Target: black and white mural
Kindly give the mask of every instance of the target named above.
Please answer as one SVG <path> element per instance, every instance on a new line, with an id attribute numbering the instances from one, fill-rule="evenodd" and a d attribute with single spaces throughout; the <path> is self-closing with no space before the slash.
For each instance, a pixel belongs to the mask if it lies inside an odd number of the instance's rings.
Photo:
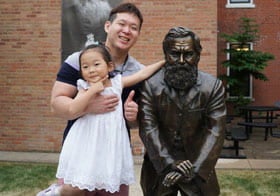
<path id="1" fill-rule="evenodd" d="M 72 53 L 80 50 L 84 45 L 89 35 L 93 34 L 95 39 L 102 42 L 105 41 L 106 35 L 104 29 L 104 24 L 107 19 L 111 9 L 123 1 L 121 0 L 62 0 L 62 43 L 61 60 L 64 61 L 66 57 Z"/>

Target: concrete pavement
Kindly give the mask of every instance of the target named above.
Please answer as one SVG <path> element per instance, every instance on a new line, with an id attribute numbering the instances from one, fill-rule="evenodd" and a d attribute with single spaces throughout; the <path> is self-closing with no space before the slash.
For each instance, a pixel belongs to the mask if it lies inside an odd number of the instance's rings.
<path id="1" fill-rule="evenodd" d="M 250 159 L 219 159 L 215 169 L 249 169 L 276 170 L 280 169 L 280 160 L 270 160 Z M 59 158 L 59 153 L 51 153 L 29 152 L 22 152 L 4 151 L 0 151 L 0 161 L 19 162 L 45 163 L 57 163 Z M 137 182 L 134 185 L 130 186 L 130 195 L 137 196 L 142 196 L 142 193 L 139 182 L 141 169 L 142 157 L 140 156 L 134 156 L 135 169 L 135 173 Z"/>
<path id="2" fill-rule="evenodd" d="M 219 159 L 217 164 L 216 167 L 218 169 L 280 169 L 280 160 L 273 160 L 251 159 Z M 0 151 L 0 161 L 22 162 L 46 163 L 57 163 L 59 158 L 59 153 L 52 153 L 30 152 L 22 152 L 4 151 Z M 134 160 L 136 169 L 141 167 L 142 160 L 142 156 L 134 156 Z"/>

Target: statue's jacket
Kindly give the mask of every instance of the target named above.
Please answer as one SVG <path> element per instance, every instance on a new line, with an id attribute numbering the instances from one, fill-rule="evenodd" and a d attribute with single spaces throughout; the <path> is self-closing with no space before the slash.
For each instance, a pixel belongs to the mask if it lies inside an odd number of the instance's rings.
<path id="1" fill-rule="evenodd" d="M 210 194 L 210 189 L 219 191 L 219 187 L 215 171 L 215 166 L 220 154 L 223 145 L 225 129 L 226 108 L 224 98 L 224 88 L 221 81 L 210 74 L 198 71 L 197 83 L 189 90 L 186 96 L 182 99 L 176 91 L 168 86 L 164 79 L 164 70 L 163 68 L 143 83 L 141 94 L 141 99 L 139 109 L 139 133 L 147 152 L 149 159 L 152 163 L 158 175 L 167 170 L 173 164 L 180 160 L 190 160 L 195 167 L 195 172 L 202 180 L 202 189 Z"/>

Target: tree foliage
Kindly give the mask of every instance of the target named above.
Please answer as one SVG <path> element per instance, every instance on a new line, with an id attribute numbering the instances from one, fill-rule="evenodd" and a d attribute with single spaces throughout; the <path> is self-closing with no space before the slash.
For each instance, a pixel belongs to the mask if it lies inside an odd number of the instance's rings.
<path id="1" fill-rule="evenodd" d="M 255 79 L 264 81 L 268 80 L 267 76 L 263 73 L 264 69 L 268 66 L 267 62 L 274 59 L 274 56 L 270 53 L 253 50 L 248 49 L 248 43 L 255 43 L 259 39 L 258 26 L 254 19 L 243 17 L 239 19 L 239 30 L 230 34 L 221 33 L 221 36 L 227 43 L 239 45 L 235 48 L 227 48 L 223 50 L 225 53 L 230 55 L 229 59 L 222 62 L 222 66 L 229 68 L 234 74 L 230 75 L 224 74 L 219 76 L 227 85 L 227 91 L 231 90 L 230 89 L 235 91 L 234 94 L 238 95 L 235 102 L 247 103 L 242 100 L 245 96 L 245 92 L 243 92 L 242 87 L 243 83 L 248 75 L 250 75 Z"/>

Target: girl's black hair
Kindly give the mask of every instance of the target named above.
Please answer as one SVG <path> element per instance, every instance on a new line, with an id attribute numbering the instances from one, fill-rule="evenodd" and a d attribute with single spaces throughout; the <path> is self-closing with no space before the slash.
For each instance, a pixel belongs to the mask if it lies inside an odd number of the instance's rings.
<path id="1" fill-rule="evenodd" d="M 111 62 L 112 62 L 112 58 L 108 50 L 109 50 L 104 44 L 98 43 L 100 44 L 92 44 L 85 47 L 81 52 L 79 56 L 79 65 L 80 71 L 79 71 L 81 78 L 83 78 L 84 79 L 82 75 L 81 62 L 81 58 L 83 54 L 87 51 L 92 49 L 100 53 L 102 56 L 105 62 L 108 64 Z"/>

